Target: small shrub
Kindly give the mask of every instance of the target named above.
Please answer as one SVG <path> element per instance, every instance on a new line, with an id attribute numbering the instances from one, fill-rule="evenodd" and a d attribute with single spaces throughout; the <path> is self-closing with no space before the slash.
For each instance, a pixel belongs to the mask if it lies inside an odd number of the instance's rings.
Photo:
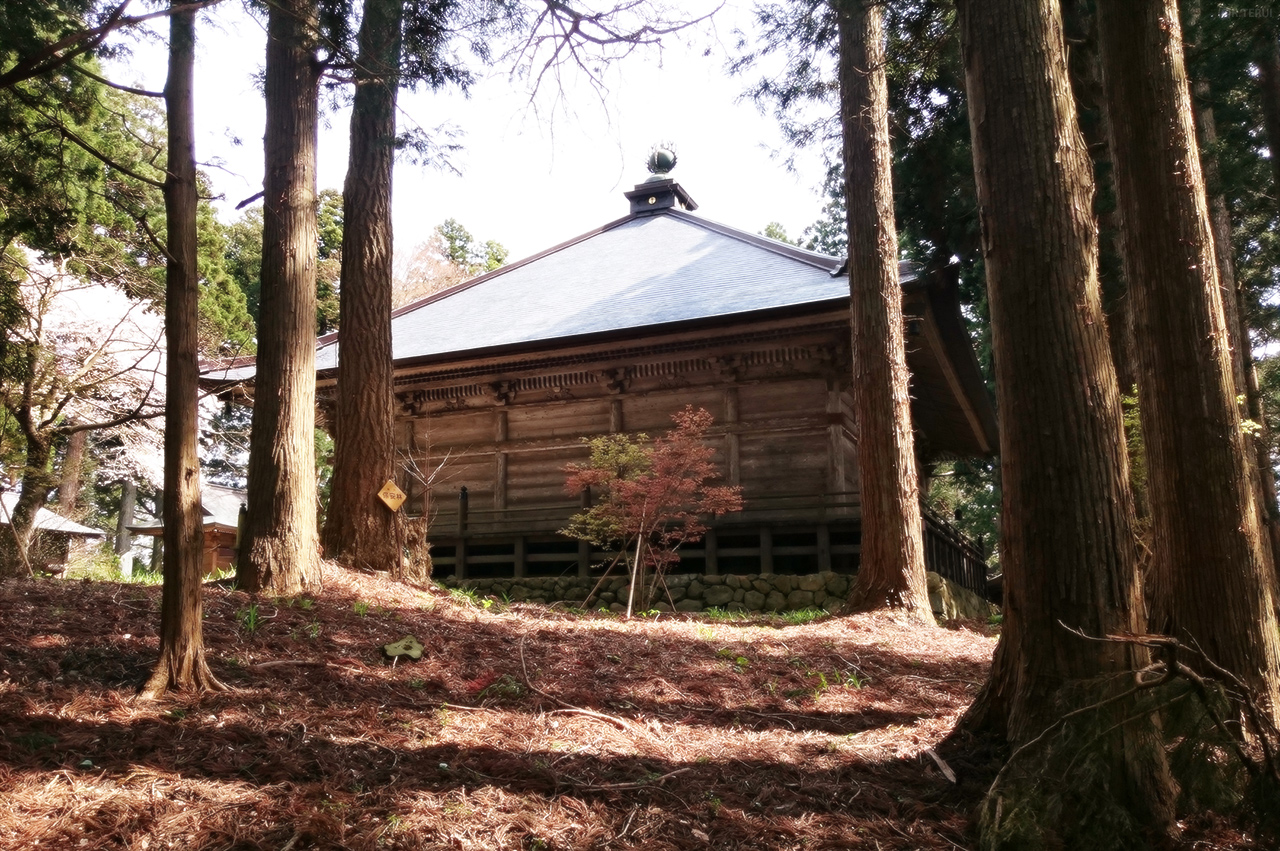
<path id="1" fill-rule="evenodd" d="M 367 616 L 372 605 L 366 601 L 361 600 L 353 603 L 353 610 L 358 616 L 363 617 Z"/>

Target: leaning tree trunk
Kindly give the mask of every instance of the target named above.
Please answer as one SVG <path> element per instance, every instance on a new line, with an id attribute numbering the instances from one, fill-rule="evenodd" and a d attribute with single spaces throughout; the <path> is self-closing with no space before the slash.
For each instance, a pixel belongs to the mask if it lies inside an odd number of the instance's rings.
<path id="1" fill-rule="evenodd" d="M 313 49 L 318 16 L 316 0 L 285 0 L 270 6 L 265 77 L 266 125 L 265 131 L 264 222 L 259 335 L 248 475 L 247 516 L 238 560 L 237 583 L 244 590 L 288 597 L 319 585 L 316 478 L 314 461 L 317 204 L 315 165 L 317 137 L 319 63 Z"/>
<path id="2" fill-rule="evenodd" d="M 195 55 L 195 10 L 171 13 L 169 71 L 165 92 L 167 112 L 168 160 L 164 190 L 167 231 L 166 306 L 166 404 L 165 408 L 163 533 L 165 549 L 160 632 L 160 658 L 141 694 L 154 699 L 169 689 L 202 690 L 222 688 L 205 661 L 202 627 L 202 572 L 203 534 L 197 442 L 198 354 L 197 190 L 194 151 L 193 83 Z"/>
<path id="3" fill-rule="evenodd" d="M 852 312 L 853 397 L 857 439 L 862 522 L 860 566 L 849 598 L 850 611 L 889 609 L 899 611 L 923 623 L 934 624 L 927 591 L 921 515 L 911 422 L 891 178 L 882 9 L 863 0 L 838 0 L 834 3 L 839 29 L 841 113 L 848 228 L 848 267 Z"/>
<path id="4" fill-rule="evenodd" d="M 1280 633 L 1275 616 L 1274 577 L 1266 558 L 1243 437 L 1211 230 L 1192 117 L 1177 5 L 1171 0 L 1162 3 L 1103 0 L 1098 5 L 1101 52 L 1118 197 L 1124 231 L 1126 272 L 1133 298 L 1140 373 L 1139 402 L 1149 464 L 1154 560 L 1169 572 L 1171 597 L 1168 603 L 1175 634 L 1199 645 L 1209 657 L 1241 677 L 1275 709 L 1280 708 Z"/>
<path id="5" fill-rule="evenodd" d="M 1002 558 L 1005 580 L 1003 629 L 990 680 L 963 724 L 1004 733 L 1012 744 L 1029 743 L 1066 712 L 1093 698 L 1083 682 L 1134 671 L 1147 660 L 1134 648 L 1079 637 L 1143 631 L 1144 615 L 1136 561 L 1133 510 L 1118 393 L 1099 292 L 1091 162 L 1079 128 L 1067 74 L 1060 8 L 1056 0 L 963 0 L 958 4 L 992 325 L 997 395 L 1001 414 Z M 1081 793 L 1111 796 L 1140 823 L 1162 832 L 1172 824 L 1173 793 L 1152 723 L 1130 720 L 1102 730 L 1113 787 Z M 1089 825 L 1058 824 L 1045 829 L 1081 832 Z M 1062 778 L 1039 778 L 1059 785 Z"/>
<path id="6" fill-rule="evenodd" d="M 392 241 L 391 201 L 403 0 L 366 0 L 360 34 L 360 50 L 356 73 L 356 90 L 351 121 L 349 165 L 344 192 L 340 351 L 336 398 L 334 472 L 323 534 L 325 553 L 354 566 L 402 573 L 400 514 L 390 511 L 376 495 L 385 482 L 394 477 L 394 404 L 391 326 L 392 294 Z"/>
<path id="7" fill-rule="evenodd" d="M 40 433 L 32 427 L 30 410 L 20 411 L 17 418 L 25 433 L 25 463 L 19 494 L 10 517 L 6 518 L 7 525 L 3 530 L 3 545 L 0 549 L 0 577 L 30 576 L 34 570 L 42 568 L 46 560 L 40 550 L 40 540 L 36 528 L 37 514 L 46 501 L 56 481 L 49 469 L 53 454 L 50 435 Z"/>

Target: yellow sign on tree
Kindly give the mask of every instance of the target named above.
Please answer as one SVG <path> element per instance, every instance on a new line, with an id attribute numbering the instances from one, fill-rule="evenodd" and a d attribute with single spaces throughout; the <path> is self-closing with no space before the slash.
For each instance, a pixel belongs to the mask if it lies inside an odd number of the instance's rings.
<path id="1" fill-rule="evenodd" d="M 397 511 L 407 498 L 406 494 L 391 480 L 388 480 L 378 493 L 378 497 L 386 504 L 388 508 L 394 512 Z"/>

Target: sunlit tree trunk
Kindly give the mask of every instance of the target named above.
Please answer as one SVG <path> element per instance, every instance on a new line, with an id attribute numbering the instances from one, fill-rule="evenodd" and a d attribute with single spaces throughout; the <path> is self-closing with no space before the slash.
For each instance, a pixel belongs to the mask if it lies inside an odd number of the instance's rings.
<path id="1" fill-rule="evenodd" d="M 841 113 L 848 228 L 848 266 L 851 300 L 854 410 L 857 438 L 862 524 L 860 565 L 849 599 L 850 610 L 893 609 L 928 624 L 934 623 L 927 592 L 918 483 L 911 422 L 891 178 L 882 8 L 862 0 L 838 0 L 834 3 L 839 29 Z"/>
<path id="2" fill-rule="evenodd" d="M 166 309 L 166 392 L 164 458 L 164 572 L 160 632 L 160 658 L 141 694 L 154 698 L 170 689 L 216 689 L 221 687 L 206 664 L 202 628 L 202 573 L 203 535 L 197 438 L 198 348 L 197 193 L 195 161 L 193 85 L 195 56 L 195 11 L 181 11 L 170 15 L 169 74 L 165 90 L 167 114 L 168 160 L 164 190 L 167 230 Z"/>
<path id="3" fill-rule="evenodd" d="M 65 516 L 72 517 L 75 512 L 81 488 L 84 456 L 88 433 L 87 429 L 72 432 L 68 437 L 66 450 L 64 454 L 58 491 L 58 501 L 59 511 Z"/>
<path id="4" fill-rule="evenodd" d="M 25 437 L 25 463 L 19 494 L 10 517 L 5 518 L 7 525 L 1 528 L 3 547 L 0 551 L 0 577 L 26 576 L 43 566 L 45 560 L 38 550 L 38 536 L 35 525 L 38 512 L 45 503 L 56 482 L 50 468 L 53 455 L 51 433 L 40 431 L 32 420 L 34 414 L 28 405 L 17 412 L 16 420 Z"/>
<path id="5" fill-rule="evenodd" d="M 326 554 L 355 566 L 401 573 L 399 516 L 384 505 L 376 495 L 384 482 L 394 477 L 394 404 L 391 325 L 393 266 L 391 204 L 403 0 L 366 0 L 360 33 L 360 49 L 350 133 L 349 164 L 344 193 L 340 352 L 336 398 L 334 471 L 323 537 Z"/>
<path id="6" fill-rule="evenodd" d="M 1280 633 L 1275 616 L 1274 577 L 1263 542 L 1242 429 L 1214 247 L 1195 134 L 1176 2 L 1100 1 L 1098 7 L 1101 56 L 1125 248 L 1126 275 L 1132 295 L 1139 366 L 1139 400 L 1150 473 L 1154 562 L 1169 572 L 1169 609 L 1175 634 L 1200 646 L 1208 656 L 1244 679 L 1275 707 L 1280 696 Z"/>
<path id="7" fill-rule="evenodd" d="M 1079 126 L 1067 74 L 1060 8 L 1056 0 L 962 0 L 958 5 L 992 326 L 997 394 L 1001 418 L 1003 629 L 989 681 L 963 724 L 1003 734 L 1013 744 L 1029 742 L 1072 707 L 1065 686 L 1137 669 L 1147 661 L 1135 648 L 1079 637 L 1143 631 L 1144 615 L 1135 551 L 1134 522 L 1118 390 L 1107 338 L 1097 276 L 1097 239 L 1092 208 L 1092 166 Z M 1151 724 L 1140 720 L 1112 727 L 1111 767 L 1116 783 L 1108 792 L 1141 823 L 1163 833 L 1172 823 L 1173 792 Z"/>
<path id="8" fill-rule="evenodd" d="M 315 0 L 285 0 L 270 6 L 265 81 L 266 104 L 263 249 L 259 329 L 248 479 L 248 512 L 238 560 L 237 583 L 244 590 L 288 597 L 320 585 L 315 461 L 314 457 L 317 215 L 316 160 L 319 63 L 314 51 L 318 13 Z"/>

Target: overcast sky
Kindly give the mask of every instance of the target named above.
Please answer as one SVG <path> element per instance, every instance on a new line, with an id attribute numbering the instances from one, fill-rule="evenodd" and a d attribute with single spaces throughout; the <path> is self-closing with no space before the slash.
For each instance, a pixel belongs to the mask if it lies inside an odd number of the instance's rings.
<path id="1" fill-rule="evenodd" d="M 643 164 L 653 143 L 673 141 L 680 157 L 674 176 L 699 203 L 699 215 L 755 232 L 776 219 L 795 237 L 820 215 L 822 164 L 816 152 L 801 158 L 795 174 L 769 153 L 782 144 L 775 120 L 738 98 L 749 81 L 729 78 L 723 69 L 735 26 L 749 26 L 749 3 L 728 4 L 716 16 L 713 28 L 692 36 L 692 45 L 672 39 L 663 51 L 626 57 L 610 74 L 605 102 L 579 79 L 569 79 L 564 101 L 574 112 L 550 115 L 550 88 L 532 105 L 527 85 L 498 70 L 472 88 L 471 98 L 439 93 L 402 94 L 400 122 L 432 128 L 446 123 L 460 132 L 464 150 L 452 158 L 461 175 L 400 161 L 395 174 L 394 214 L 397 254 L 428 238 L 434 226 L 449 217 L 458 218 L 478 239 L 497 239 L 509 248 L 514 261 L 625 215 L 628 206 L 621 193 L 648 176 Z M 217 6 L 201 24 L 197 74 L 197 154 L 225 202 L 219 207 L 224 222 L 234 216 L 233 205 L 261 189 L 263 104 L 254 79 L 262 68 L 265 45 L 264 29 L 233 0 Z M 328 113 L 320 137 L 319 188 L 341 188 L 346 172 L 348 111 Z M 159 91 L 164 81 L 164 44 L 138 44 L 128 65 L 112 67 L 113 77 Z"/>

